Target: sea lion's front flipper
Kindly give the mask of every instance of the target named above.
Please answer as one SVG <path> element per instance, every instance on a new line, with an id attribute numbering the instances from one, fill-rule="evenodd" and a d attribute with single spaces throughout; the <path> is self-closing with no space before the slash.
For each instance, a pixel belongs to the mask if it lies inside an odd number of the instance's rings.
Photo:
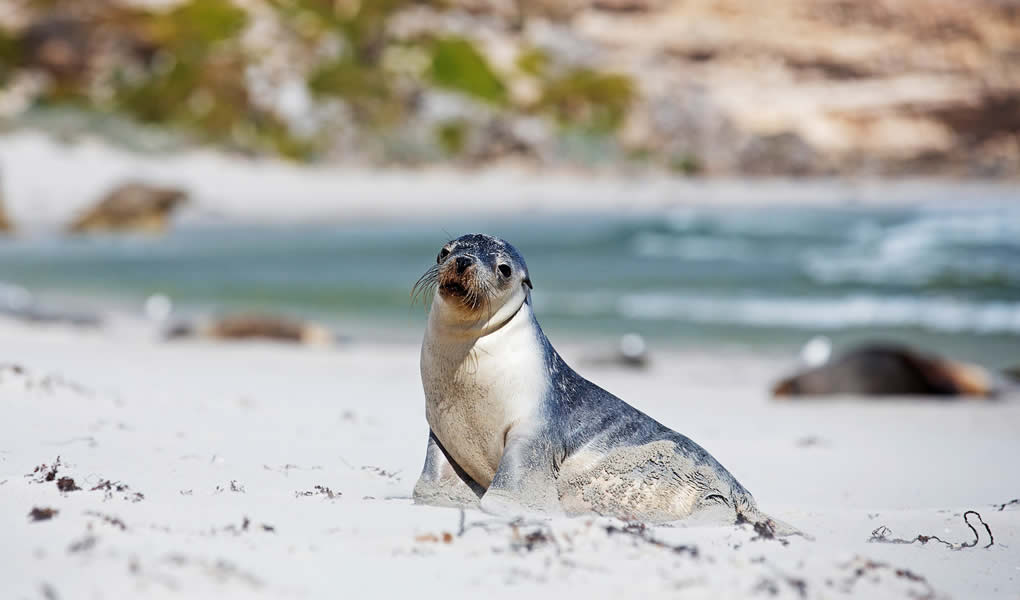
<path id="1" fill-rule="evenodd" d="M 761 512 L 754 508 L 749 511 L 737 513 L 737 524 L 745 523 L 750 524 L 759 535 L 765 537 L 777 537 L 782 538 L 794 536 L 802 537 L 809 541 L 815 541 L 814 537 L 790 524 Z"/>
<path id="2" fill-rule="evenodd" d="M 413 495 L 415 504 L 421 504 L 465 508 L 477 508 L 479 500 L 485 490 L 451 460 L 433 433 L 430 430 L 427 446 L 425 462 L 422 472 L 414 488 Z"/>
<path id="3" fill-rule="evenodd" d="M 507 435 L 507 441 L 496 473 L 480 504 L 481 510 L 497 516 L 512 517 L 534 514 L 556 514 L 561 513 L 553 468 L 553 455 L 548 436 L 511 430 Z"/>

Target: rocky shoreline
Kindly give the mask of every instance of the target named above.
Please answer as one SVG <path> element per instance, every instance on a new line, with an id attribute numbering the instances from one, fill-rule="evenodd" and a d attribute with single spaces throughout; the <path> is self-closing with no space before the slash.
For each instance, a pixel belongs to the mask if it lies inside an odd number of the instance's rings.
<path id="1" fill-rule="evenodd" d="M 957 3 L 940 0 L 786 0 L 765 4 L 724 0 L 605 0 L 557 2 L 538 0 L 452 0 L 441 2 L 320 3 L 304 0 L 42 2 L 21 0 L 0 11 L 0 122 L 6 127 L 103 128 L 121 120 L 159 131 L 181 144 L 207 143 L 247 153 L 281 155 L 317 163 L 371 166 L 417 166 L 443 162 L 467 168 L 505 164 L 595 170 L 645 170 L 710 175 L 931 175 L 965 177 L 1016 177 L 1020 169 L 1020 3 L 1010 0 Z"/>

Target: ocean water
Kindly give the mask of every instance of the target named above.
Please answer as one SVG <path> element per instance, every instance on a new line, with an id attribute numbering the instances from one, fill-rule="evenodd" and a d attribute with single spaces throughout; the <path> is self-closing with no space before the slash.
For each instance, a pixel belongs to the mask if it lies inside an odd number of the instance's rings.
<path id="1" fill-rule="evenodd" d="M 149 293 L 170 295 L 180 315 L 255 309 L 317 319 L 357 332 L 379 329 L 400 337 L 418 338 L 424 324 L 424 308 L 411 305 L 410 289 L 446 240 L 472 230 L 500 235 L 515 244 L 526 257 L 535 287 L 533 298 L 539 318 L 550 335 L 609 340 L 627 332 L 642 333 L 655 345 L 793 352 L 813 335 L 826 334 L 839 346 L 867 340 L 896 340 L 993 366 L 1020 365 L 1020 205 L 1000 203 L 883 208 L 872 206 L 820 207 L 685 207 L 657 213 L 486 219 L 448 218 L 435 222 L 265 227 L 195 224 L 177 227 L 165 236 L 34 237 L 0 240 L 0 281 L 25 287 L 43 300 L 111 302 L 138 312 Z"/>

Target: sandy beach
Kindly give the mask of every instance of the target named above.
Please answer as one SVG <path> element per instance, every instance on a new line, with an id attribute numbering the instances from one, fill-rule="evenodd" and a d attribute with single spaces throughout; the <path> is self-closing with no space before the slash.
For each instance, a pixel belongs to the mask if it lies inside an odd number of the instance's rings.
<path id="1" fill-rule="evenodd" d="M 1020 0 L 782 0 L 773 3 L 661 0 L 379 2 L 303 0 L 18 0 L 0 4 L 0 600 L 451 598 L 589 600 L 604 598 L 1020 599 L 1020 322 Z M 437 445 L 474 481 L 490 482 L 484 511 L 416 505 L 412 494 L 430 447 L 428 474 L 440 473 Z M 708 451 L 740 485 L 694 448 L 573 377 L 557 354 L 580 374 Z M 494 517 L 519 500 L 527 506 L 618 515 Z M 435 289 L 462 306 L 431 317 L 425 361 L 419 351 Z M 430 440 L 420 363 L 424 362 L 435 443 Z M 427 476 L 417 498 L 448 498 Z M 673 518 L 694 511 L 689 519 L 655 525 L 618 517 Z"/>
<path id="2" fill-rule="evenodd" d="M 470 511 L 413 506 L 409 493 L 419 472 L 427 430 L 414 343 L 381 344 L 362 337 L 333 350 L 312 350 L 291 345 L 159 341 L 146 328 L 117 326 L 94 332 L 0 321 L 0 517 L 6 542 L 0 551 L 4 598 L 329 597 L 794 597 L 1017 598 L 1020 589 L 1020 476 L 1008 458 L 1020 453 L 1020 403 L 845 399 L 778 404 L 767 397 L 768 384 L 791 365 L 778 358 L 659 351 L 647 372 L 587 364 L 588 347 L 558 343 L 567 360 L 585 375 L 708 448 L 754 494 L 764 511 L 805 529 L 814 539 L 764 540 L 748 527 L 687 523 L 647 529 L 601 517 L 509 523 Z M 964 511 L 977 511 L 994 536 L 994 544 L 974 514 L 968 517 L 980 535 L 974 546 L 953 549 L 933 539 L 926 544 L 869 543 L 869 538 L 936 536 L 957 548 L 975 537 L 964 521 Z"/>

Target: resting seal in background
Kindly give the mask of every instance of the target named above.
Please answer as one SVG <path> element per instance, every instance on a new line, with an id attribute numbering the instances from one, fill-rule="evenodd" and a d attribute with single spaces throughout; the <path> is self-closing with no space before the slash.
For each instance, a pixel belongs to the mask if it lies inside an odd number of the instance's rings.
<path id="1" fill-rule="evenodd" d="M 533 512 L 559 514 L 598 514 L 656 522 L 677 520 L 706 509 L 721 512 L 728 520 L 757 522 L 780 534 L 797 531 L 760 513 L 751 495 L 705 450 L 577 374 L 561 358 L 545 336 L 532 311 L 530 292 L 532 286 L 525 261 L 513 246 L 497 238 L 473 233 L 444 244 L 434 265 L 415 286 L 419 293 L 434 293 L 421 353 L 421 371 L 426 399 L 426 416 L 430 427 L 424 469 L 413 491 L 417 503 L 453 506 L 477 506 L 492 514 L 511 516 Z"/>
<path id="2" fill-rule="evenodd" d="M 193 337 L 202 337 L 220 340 L 246 340 L 259 339 L 298 343 L 311 346 L 328 346 L 334 344 L 336 336 L 326 328 L 314 323 L 295 320 L 284 317 L 244 313 L 218 317 L 208 323 L 198 324 L 184 322 L 173 325 L 164 332 L 165 339 L 170 340 Z"/>
<path id="3" fill-rule="evenodd" d="M 834 361 L 781 380 L 773 388 L 773 395 L 780 397 L 842 394 L 847 395 L 906 395 L 992 397 L 997 394 L 999 386 L 994 375 L 978 366 L 924 354 L 903 346 L 891 344 L 869 344 L 848 351 Z"/>

